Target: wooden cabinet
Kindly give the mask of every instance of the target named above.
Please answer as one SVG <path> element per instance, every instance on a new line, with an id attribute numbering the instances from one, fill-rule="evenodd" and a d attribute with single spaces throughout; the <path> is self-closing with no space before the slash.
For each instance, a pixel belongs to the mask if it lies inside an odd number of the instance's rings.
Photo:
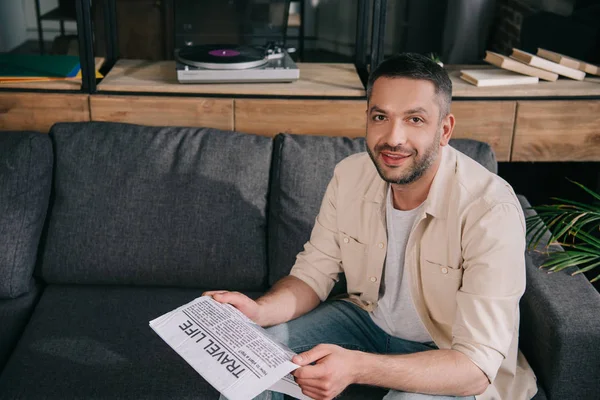
<path id="1" fill-rule="evenodd" d="M 478 140 L 490 144 L 495 152 L 498 161 L 510 161 L 511 157 L 511 150 L 516 107 L 516 101 L 454 101 L 452 104 L 452 112 L 456 118 L 456 124 L 452 138 L 466 138 Z"/>
<path id="2" fill-rule="evenodd" d="M 235 99 L 235 130 L 250 133 L 273 136 L 280 132 L 302 134 L 337 136 L 360 137 L 365 135 L 366 129 L 366 118 L 365 114 L 366 100 L 317 100 L 251 99 Z"/>
<path id="3" fill-rule="evenodd" d="M 0 93 L 0 130 L 32 130 L 47 133 L 53 124 L 59 122 L 77 122 L 90 121 L 88 95 L 80 94 L 23 93 Z"/>
<path id="4" fill-rule="evenodd" d="M 570 100 L 568 101 L 519 101 L 514 139 L 513 161 L 600 161 L 600 101 L 590 100 Z"/>
<path id="5" fill-rule="evenodd" d="M 132 96 L 94 95 L 90 100 L 92 121 L 108 121 L 158 126 L 177 126 L 210 127 L 227 130 L 234 130 L 233 111 L 233 99 L 197 98 L 184 98 L 157 96 Z"/>

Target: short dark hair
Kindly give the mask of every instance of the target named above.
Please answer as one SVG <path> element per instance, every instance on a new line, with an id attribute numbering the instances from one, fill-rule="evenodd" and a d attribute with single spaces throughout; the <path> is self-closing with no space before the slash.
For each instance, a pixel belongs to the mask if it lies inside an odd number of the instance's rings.
<path id="1" fill-rule="evenodd" d="M 400 53 L 385 60 L 372 71 L 369 77 L 367 87 L 367 99 L 370 100 L 373 86 L 376 80 L 381 77 L 396 78 L 405 78 L 419 80 L 426 80 L 432 82 L 435 87 L 435 93 L 439 96 L 440 114 L 440 119 L 446 116 L 450 111 L 450 107 L 452 95 L 452 83 L 446 71 L 441 66 L 431 59 L 420 54 L 414 53 Z"/>

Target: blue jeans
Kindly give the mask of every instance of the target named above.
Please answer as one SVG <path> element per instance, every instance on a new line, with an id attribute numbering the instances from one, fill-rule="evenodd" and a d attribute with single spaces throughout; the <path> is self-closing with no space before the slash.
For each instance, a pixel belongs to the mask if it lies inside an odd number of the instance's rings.
<path id="1" fill-rule="evenodd" d="M 271 335 L 297 353 L 306 351 L 319 344 L 334 344 L 349 349 L 382 354 L 406 354 L 436 349 L 437 347 L 432 343 L 426 344 L 404 340 L 388 335 L 372 321 L 368 313 L 357 306 L 346 301 L 332 301 L 321 304 L 318 308 L 299 318 L 267 329 Z M 390 390 L 382 400 L 417 400 L 474 399 L 474 396 L 468 397 L 436 396 Z M 264 392 L 254 400 L 283 400 L 283 394 L 274 392 Z"/>

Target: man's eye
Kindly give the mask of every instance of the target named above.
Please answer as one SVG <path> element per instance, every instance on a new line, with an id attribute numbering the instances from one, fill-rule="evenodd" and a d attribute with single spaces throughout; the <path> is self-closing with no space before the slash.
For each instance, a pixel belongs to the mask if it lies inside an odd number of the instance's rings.
<path id="1" fill-rule="evenodd" d="M 412 117 L 411 116 L 410 121 L 415 124 L 419 124 L 425 122 L 419 117 Z"/>
<path id="2" fill-rule="evenodd" d="M 385 120 L 385 117 L 382 115 L 375 115 L 373 118 L 374 121 L 381 121 Z"/>

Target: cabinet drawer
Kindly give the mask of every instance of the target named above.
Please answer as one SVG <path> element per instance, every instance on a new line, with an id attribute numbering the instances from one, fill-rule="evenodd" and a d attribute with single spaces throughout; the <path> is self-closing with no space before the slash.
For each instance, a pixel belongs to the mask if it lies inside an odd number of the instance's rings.
<path id="1" fill-rule="evenodd" d="M 509 161 L 511 156 L 511 150 L 516 106 L 516 102 L 512 101 L 453 101 L 451 110 L 456 118 L 456 124 L 452 138 L 467 138 L 485 142 L 491 145 L 496 155 L 498 161 Z"/>
<path id="2" fill-rule="evenodd" d="M 235 99 L 235 130 L 243 132 L 272 136 L 278 133 L 290 133 L 335 136 L 362 137 L 366 134 L 366 100 L 293 100 L 249 99 Z"/>
<path id="3" fill-rule="evenodd" d="M 177 126 L 208 127 L 229 130 L 233 130 L 233 99 L 188 98 L 161 96 L 130 96 L 94 95 L 90 97 L 91 117 L 93 121 L 108 121 L 157 126 Z"/>
<path id="4" fill-rule="evenodd" d="M 0 130 L 32 130 L 47 133 L 53 124 L 59 122 L 75 122 L 90 121 L 88 95 L 80 94 L 23 93 L 0 93 Z"/>
<path id="5" fill-rule="evenodd" d="M 569 101 L 525 101 L 519 102 L 515 132 L 513 156 L 513 161 L 600 161 L 600 101 L 580 100 L 571 100 Z"/>

